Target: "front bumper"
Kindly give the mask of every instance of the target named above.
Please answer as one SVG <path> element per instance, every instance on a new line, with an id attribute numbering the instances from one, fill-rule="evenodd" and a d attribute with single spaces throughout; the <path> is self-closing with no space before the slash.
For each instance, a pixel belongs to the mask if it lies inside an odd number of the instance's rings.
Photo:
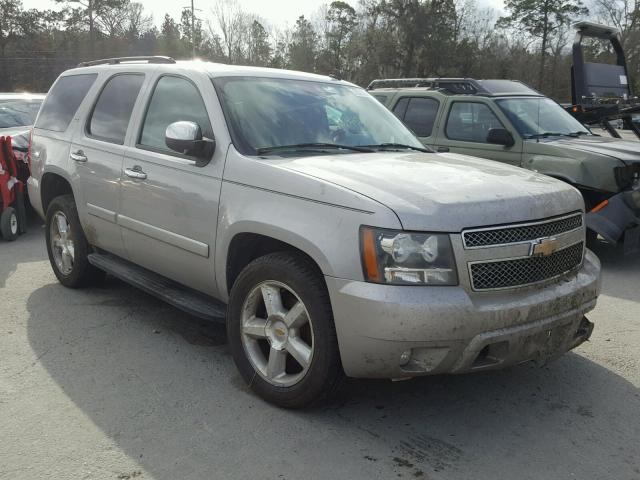
<path id="1" fill-rule="evenodd" d="M 615 245 L 624 237 L 624 250 L 626 254 L 634 253 L 640 250 L 640 210 L 637 206 L 638 201 L 635 197 L 640 197 L 640 186 L 636 186 L 634 189 L 621 192 L 608 199 L 606 204 L 603 208 L 587 213 L 586 218 L 587 227 L 592 230 L 601 235 L 606 241 Z"/>
<path id="2" fill-rule="evenodd" d="M 542 362 L 568 351 L 588 339 L 593 326 L 583 316 L 594 308 L 600 289 L 600 263 L 592 252 L 587 251 L 583 266 L 577 273 L 549 285 L 495 292 L 470 293 L 461 287 L 390 286 L 326 277 L 332 303 L 343 367 L 347 376 L 374 378 L 399 378 L 430 374 L 453 373 L 499 368 L 531 360 Z"/>

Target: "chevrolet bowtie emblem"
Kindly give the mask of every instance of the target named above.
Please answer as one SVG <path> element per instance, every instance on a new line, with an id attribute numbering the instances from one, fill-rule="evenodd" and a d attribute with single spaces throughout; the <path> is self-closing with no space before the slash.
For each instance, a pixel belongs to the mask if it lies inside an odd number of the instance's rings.
<path id="1" fill-rule="evenodd" d="M 557 251 L 559 247 L 559 243 L 556 238 L 550 237 L 536 240 L 532 243 L 531 256 L 548 256 L 552 254 Z"/>

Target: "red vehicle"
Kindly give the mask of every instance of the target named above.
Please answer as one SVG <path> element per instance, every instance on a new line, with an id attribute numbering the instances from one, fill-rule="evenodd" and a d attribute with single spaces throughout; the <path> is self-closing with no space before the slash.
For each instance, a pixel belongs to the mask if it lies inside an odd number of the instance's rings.
<path id="1" fill-rule="evenodd" d="M 11 137 L 0 137 L 0 232 L 5 240 L 10 241 L 15 240 L 20 233 L 24 233 L 26 225 L 25 190 L 25 185 L 23 181 L 18 178 L 22 176 L 19 170 L 18 162 L 13 150 Z"/>
<path id="2" fill-rule="evenodd" d="M 44 97 L 42 94 L 16 93 L 1 93 L 0 98 L 0 233 L 5 240 L 13 241 L 20 233 L 24 233 L 26 226 L 26 182 L 30 174 L 28 159 L 29 136 L 34 121 Z"/>

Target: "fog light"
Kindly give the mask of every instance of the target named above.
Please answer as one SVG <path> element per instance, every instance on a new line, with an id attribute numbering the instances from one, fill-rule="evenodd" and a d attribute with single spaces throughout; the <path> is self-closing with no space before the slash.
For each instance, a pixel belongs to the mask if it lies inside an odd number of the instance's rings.
<path id="1" fill-rule="evenodd" d="M 404 366 L 404 365 L 408 364 L 411 358 L 411 351 L 409 350 L 403 352 L 400 357 L 400 366 Z"/>

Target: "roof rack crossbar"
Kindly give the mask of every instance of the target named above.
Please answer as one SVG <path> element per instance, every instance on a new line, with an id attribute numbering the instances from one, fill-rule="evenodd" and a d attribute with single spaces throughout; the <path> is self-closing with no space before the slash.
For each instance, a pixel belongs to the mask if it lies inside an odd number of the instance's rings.
<path id="1" fill-rule="evenodd" d="M 367 86 L 367 90 L 374 90 L 378 88 L 422 88 L 439 89 L 452 94 L 484 94 L 488 93 L 476 79 L 466 78 L 449 78 L 437 77 L 435 78 L 403 78 L 381 79 L 375 79 Z"/>
<path id="2" fill-rule="evenodd" d="M 175 64 L 176 62 L 173 58 L 166 56 L 132 56 L 128 57 L 118 57 L 82 62 L 77 65 L 77 67 L 84 67 L 100 65 L 115 65 L 123 63 L 128 63 L 145 62 L 151 64 Z"/>

